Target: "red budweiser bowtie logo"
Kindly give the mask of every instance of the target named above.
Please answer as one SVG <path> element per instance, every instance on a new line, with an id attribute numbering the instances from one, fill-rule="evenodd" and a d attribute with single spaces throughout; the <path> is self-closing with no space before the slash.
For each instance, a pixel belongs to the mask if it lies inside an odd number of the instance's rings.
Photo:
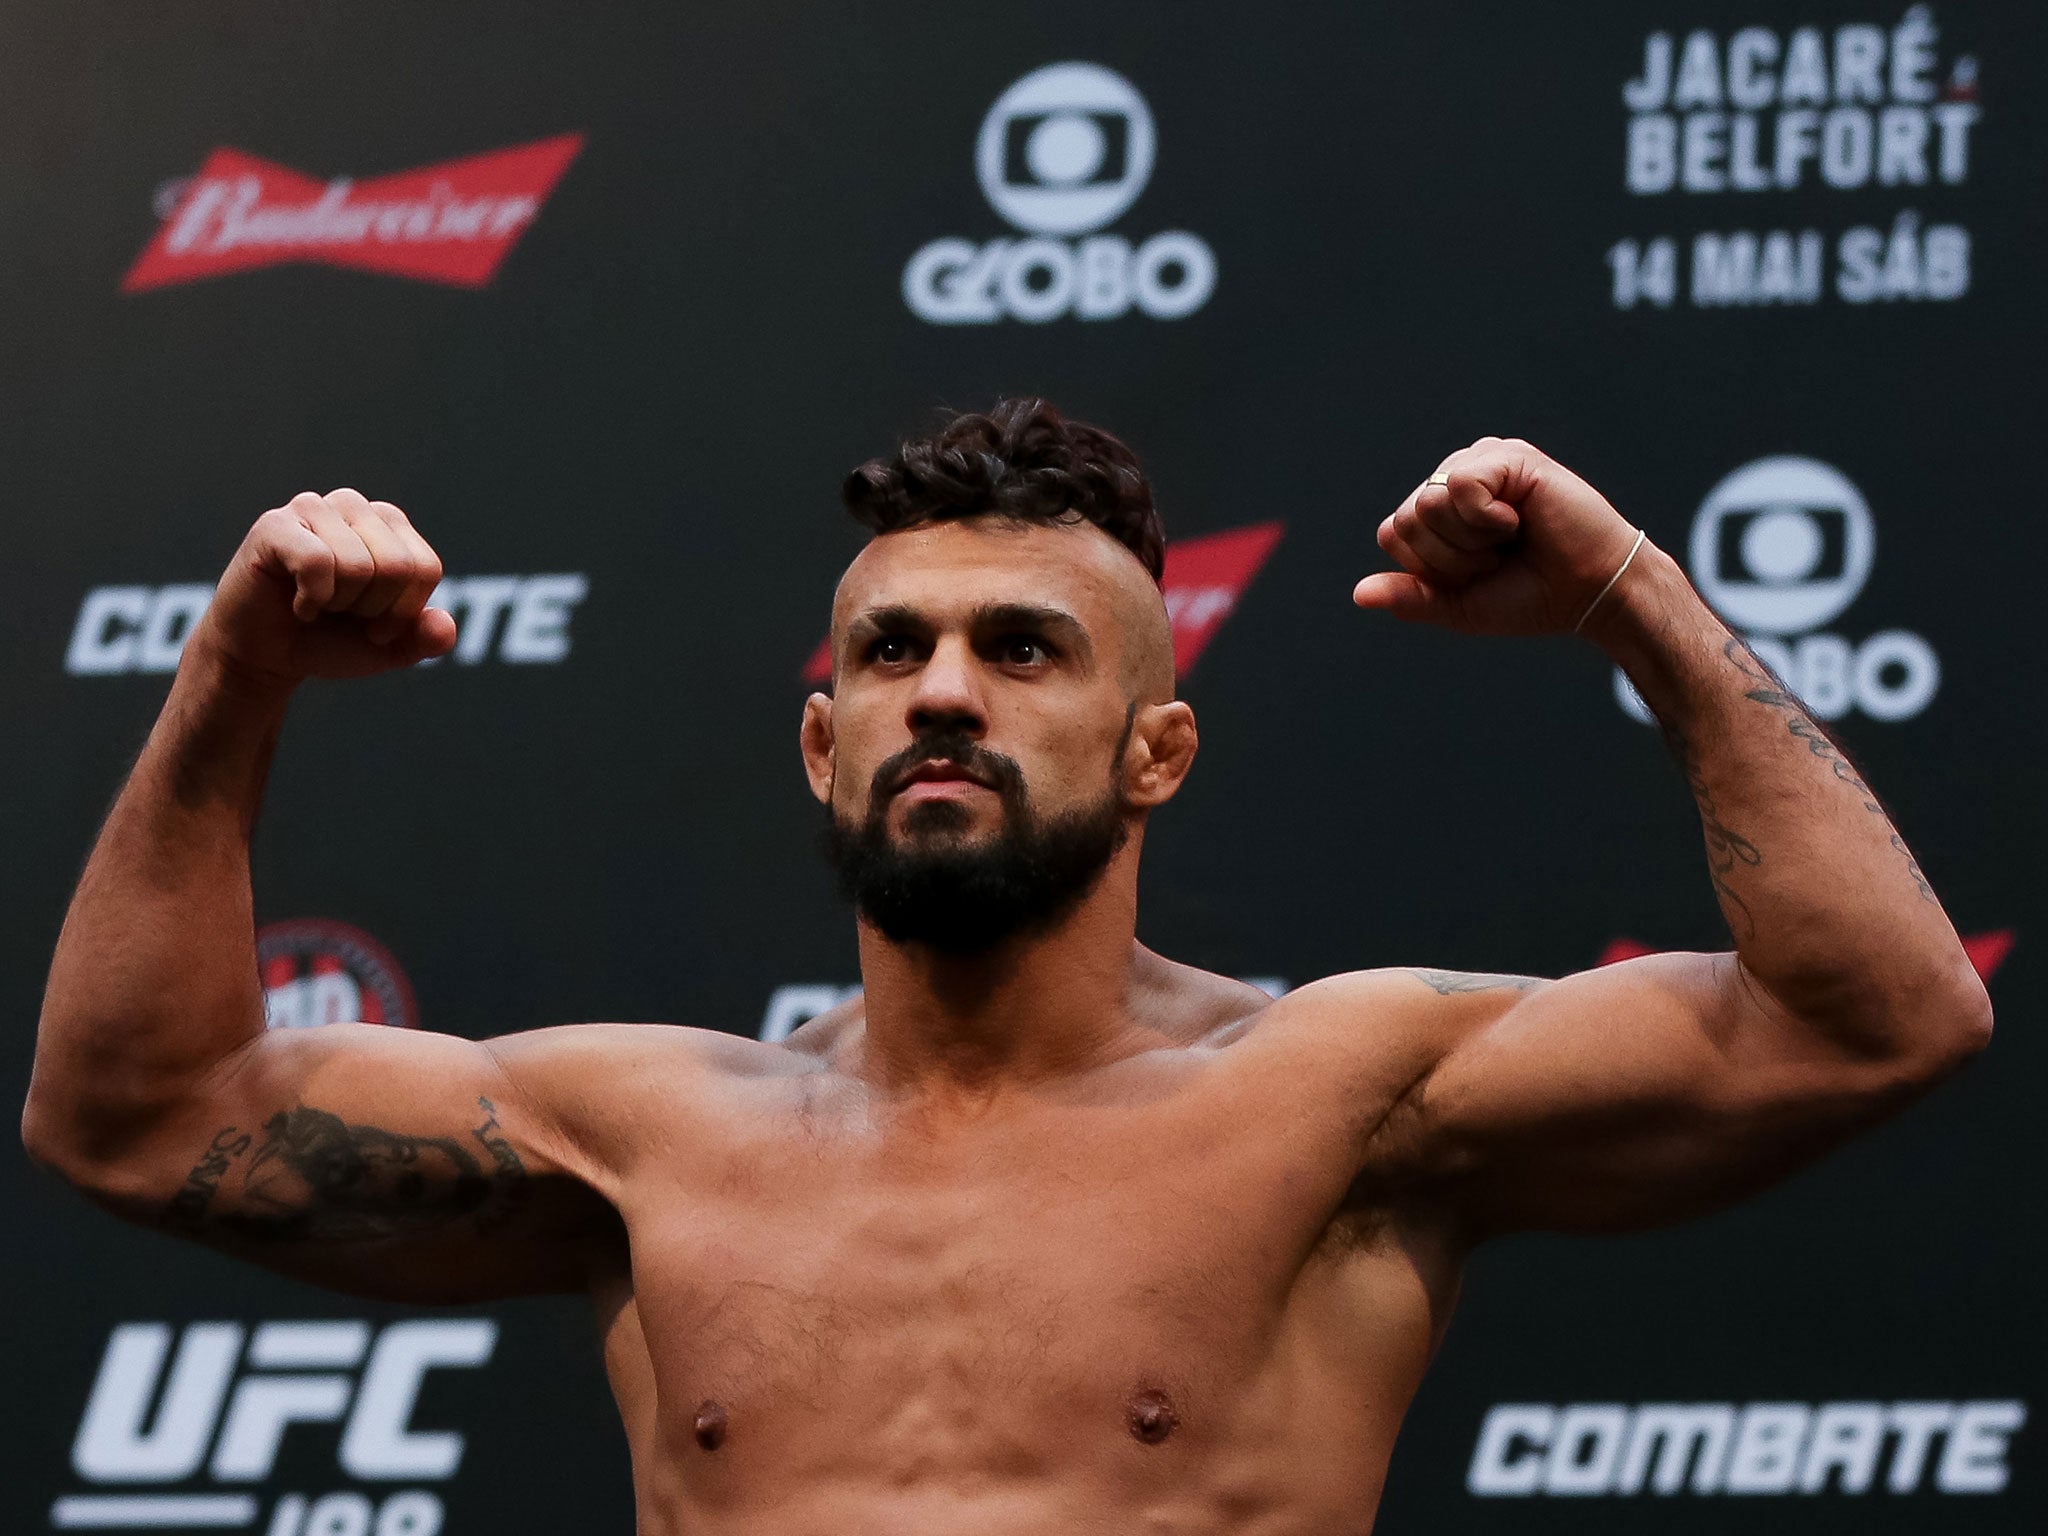
<path id="1" fill-rule="evenodd" d="M 1173 631 L 1176 675 L 1185 676 L 1277 544 L 1285 529 L 1281 522 L 1269 522 L 1171 543 L 1166 550 L 1161 586 Z M 830 637 L 820 642 L 803 669 L 802 681 L 816 686 L 828 681 L 831 671 Z"/>
<path id="2" fill-rule="evenodd" d="M 316 262 L 466 287 L 485 285 L 582 147 L 582 134 L 570 134 L 526 145 L 362 181 L 345 178 L 322 182 L 229 148 L 215 149 L 122 282 L 127 293 L 287 262 Z"/>

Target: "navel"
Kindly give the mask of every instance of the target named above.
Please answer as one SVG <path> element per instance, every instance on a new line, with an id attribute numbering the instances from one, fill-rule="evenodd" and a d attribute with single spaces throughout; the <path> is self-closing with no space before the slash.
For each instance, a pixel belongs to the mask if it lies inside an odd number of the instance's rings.
<path id="1" fill-rule="evenodd" d="M 1144 1444 L 1159 1444 L 1166 1440 L 1179 1423 L 1179 1417 L 1168 1395 L 1158 1389 L 1145 1389 L 1133 1393 L 1127 1404 L 1127 1423 L 1132 1435 Z"/>
<path id="2" fill-rule="evenodd" d="M 718 1450 L 725 1440 L 727 1431 L 727 1414 L 725 1408 L 715 1400 L 706 1399 L 698 1408 L 693 1423 L 693 1434 L 697 1444 L 707 1452 Z"/>

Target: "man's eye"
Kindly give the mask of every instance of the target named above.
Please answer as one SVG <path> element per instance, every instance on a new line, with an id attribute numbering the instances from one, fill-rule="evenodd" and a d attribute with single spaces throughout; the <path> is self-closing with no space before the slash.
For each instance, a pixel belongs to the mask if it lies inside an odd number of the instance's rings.
<path id="1" fill-rule="evenodd" d="M 1049 658 L 1049 653 L 1043 643 L 1029 636 L 1010 636 L 1001 643 L 1001 653 L 1006 662 L 1014 665 L 1027 666 L 1039 664 Z"/>
<path id="2" fill-rule="evenodd" d="M 910 652 L 909 642 L 902 636 L 885 636 L 876 640 L 870 648 L 871 659 L 886 664 L 891 664 L 908 659 Z"/>

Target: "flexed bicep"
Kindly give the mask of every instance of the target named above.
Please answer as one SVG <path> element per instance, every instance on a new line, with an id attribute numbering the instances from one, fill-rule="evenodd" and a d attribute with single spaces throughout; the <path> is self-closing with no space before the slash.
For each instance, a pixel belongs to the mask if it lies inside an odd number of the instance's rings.
<path id="1" fill-rule="evenodd" d="M 505 1137 L 492 1099 L 478 1094 L 473 1116 L 482 1120 L 462 1135 L 405 1133 L 348 1121 L 328 1110 L 303 1104 L 275 1112 L 253 1132 L 231 1124 L 216 1132 L 166 1212 L 166 1226 L 204 1236 L 209 1222 L 251 1242 L 344 1243 L 392 1238 L 469 1222 L 482 1231 L 507 1220 L 532 1184 L 523 1159 Z M 236 1186 L 228 1202 L 220 1203 L 221 1182 L 232 1178 Z"/>
<path id="2" fill-rule="evenodd" d="M 1927 1086 L 1925 1077 L 1881 1055 L 1860 1055 L 1799 1024 L 1728 954 L 1670 954 L 1646 957 L 1553 981 L 1413 972 L 1411 1005 L 1435 1021 L 1421 1028 L 1433 1052 L 1378 1125 L 1366 1153 L 1368 1174 L 1454 1213 L 1474 1237 L 1516 1229 L 1615 1230 L 1658 1225 L 1700 1214 L 1767 1186 L 1900 1107 Z"/>
<path id="3" fill-rule="evenodd" d="M 315 1031 L 276 1031 L 250 1043 L 141 1150 L 124 1157 L 119 1177 L 88 1191 L 119 1213 L 313 1282 L 399 1300 L 469 1300 L 530 1292 L 580 1290 L 617 1235 L 599 1168 L 565 1131 L 552 1099 L 575 1092 L 575 1057 L 591 1048 L 576 1030 L 542 1031 L 496 1044 L 364 1025 L 330 1025 Z"/>

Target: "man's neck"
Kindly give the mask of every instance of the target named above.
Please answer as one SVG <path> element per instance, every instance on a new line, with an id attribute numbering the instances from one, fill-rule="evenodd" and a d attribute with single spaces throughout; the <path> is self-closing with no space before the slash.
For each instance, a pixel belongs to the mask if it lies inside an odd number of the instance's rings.
<path id="1" fill-rule="evenodd" d="M 964 956 L 939 953 L 920 943 L 894 943 L 864 921 L 858 928 L 866 1019 L 860 1052 L 861 1072 L 879 1086 L 896 1090 L 957 1090 L 984 1096 L 1008 1086 L 1066 1076 L 1129 1054 L 1151 1035 L 1132 1020 L 1129 986 L 1135 957 L 1135 880 L 1113 866 L 1082 901 L 1049 928 L 1002 942 L 984 953 Z"/>

